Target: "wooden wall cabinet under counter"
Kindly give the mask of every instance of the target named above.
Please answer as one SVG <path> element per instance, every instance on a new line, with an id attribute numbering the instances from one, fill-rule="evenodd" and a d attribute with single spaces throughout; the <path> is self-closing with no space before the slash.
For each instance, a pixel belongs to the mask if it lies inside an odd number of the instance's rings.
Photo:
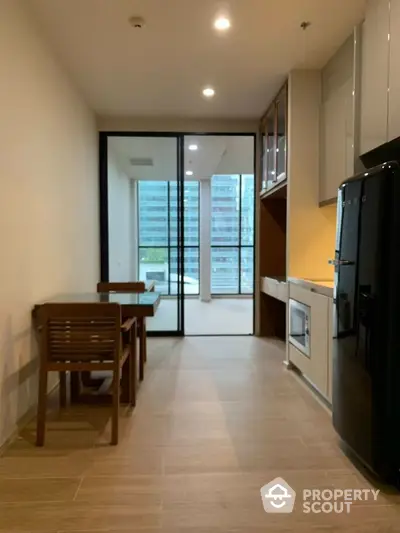
<path id="1" fill-rule="evenodd" d="M 284 342 L 286 338 L 286 312 L 287 290 L 286 277 L 286 233 L 287 207 L 286 197 L 278 198 L 274 195 L 260 200 L 259 219 L 260 223 L 259 242 L 259 263 L 260 267 L 259 332 L 261 336 L 281 338 Z"/>

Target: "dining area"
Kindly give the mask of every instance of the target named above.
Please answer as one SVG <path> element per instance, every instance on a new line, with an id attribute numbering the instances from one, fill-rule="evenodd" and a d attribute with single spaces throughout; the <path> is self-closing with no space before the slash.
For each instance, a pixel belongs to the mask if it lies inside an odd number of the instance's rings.
<path id="1" fill-rule="evenodd" d="M 69 293 L 56 295 L 34 305 L 32 312 L 33 328 L 39 352 L 39 377 L 36 428 L 36 445 L 42 448 L 45 444 L 49 373 L 57 373 L 59 378 L 58 393 L 60 410 L 65 409 L 69 398 L 70 405 L 93 405 L 110 406 L 111 424 L 111 445 L 118 445 L 119 436 L 120 406 L 129 406 L 129 413 L 134 412 L 140 383 L 144 381 L 147 356 L 147 340 L 146 319 L 154 317 L 160 303 L 160 294 L 155 291 L 155 282 L 98 282 L 96 291 L 84 293 Z"/>

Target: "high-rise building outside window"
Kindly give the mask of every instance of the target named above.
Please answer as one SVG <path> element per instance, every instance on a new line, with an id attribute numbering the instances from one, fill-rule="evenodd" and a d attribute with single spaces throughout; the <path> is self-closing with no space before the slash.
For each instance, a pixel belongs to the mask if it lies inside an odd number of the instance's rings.
<path id="1" fill-rule="evenodd" d="M 254 175 L 214 175 L 211 180 L 211 294 L 226 294 L 253 293 L 254 235 Z M 157 290 L 165 294 L 176 294 L 177 290 L 177 182 L 159 181 L 138 181 L 139 273 L 141 280 L 156 280 Z M 198 181 L 185 181 L 184 188 L 184 285 L 185 294 L 199 294 L 200 275 L 199 236 L 200 213 L 199 199 L 200 185 Z"/>

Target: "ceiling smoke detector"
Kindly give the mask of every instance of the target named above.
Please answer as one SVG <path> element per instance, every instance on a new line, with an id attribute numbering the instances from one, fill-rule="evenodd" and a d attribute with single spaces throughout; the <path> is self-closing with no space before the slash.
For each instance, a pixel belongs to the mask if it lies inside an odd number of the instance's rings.
<path id="1" fill-rule="evenodd" d="M 136 29 L 141 29 L 145 27 L 145 21 L 142 17 L 132 16 L 131 18 L 130 16 L 129 22 L 132 27 Z"/>

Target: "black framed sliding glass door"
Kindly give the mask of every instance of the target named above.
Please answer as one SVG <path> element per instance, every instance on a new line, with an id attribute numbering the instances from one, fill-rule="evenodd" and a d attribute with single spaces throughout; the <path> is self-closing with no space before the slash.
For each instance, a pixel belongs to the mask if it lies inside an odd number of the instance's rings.
<path id="1" fill-rule="evenodd" d="M 155 317 L 147 320 L 147 328 L 150 335 L 184 335 L 184 266 L 185 262 L 184 235 L 183 140 L 181 135 L 100 133 L 101 220 L 102 238 L 101 242 L 102 262 L 101 276 L 103 281 L 136 281 L 155 282 L 155 290 L 162 295 L 161 303 Z M 187 251 L 188 257 L 192 257 L 193 251 Z"/>

